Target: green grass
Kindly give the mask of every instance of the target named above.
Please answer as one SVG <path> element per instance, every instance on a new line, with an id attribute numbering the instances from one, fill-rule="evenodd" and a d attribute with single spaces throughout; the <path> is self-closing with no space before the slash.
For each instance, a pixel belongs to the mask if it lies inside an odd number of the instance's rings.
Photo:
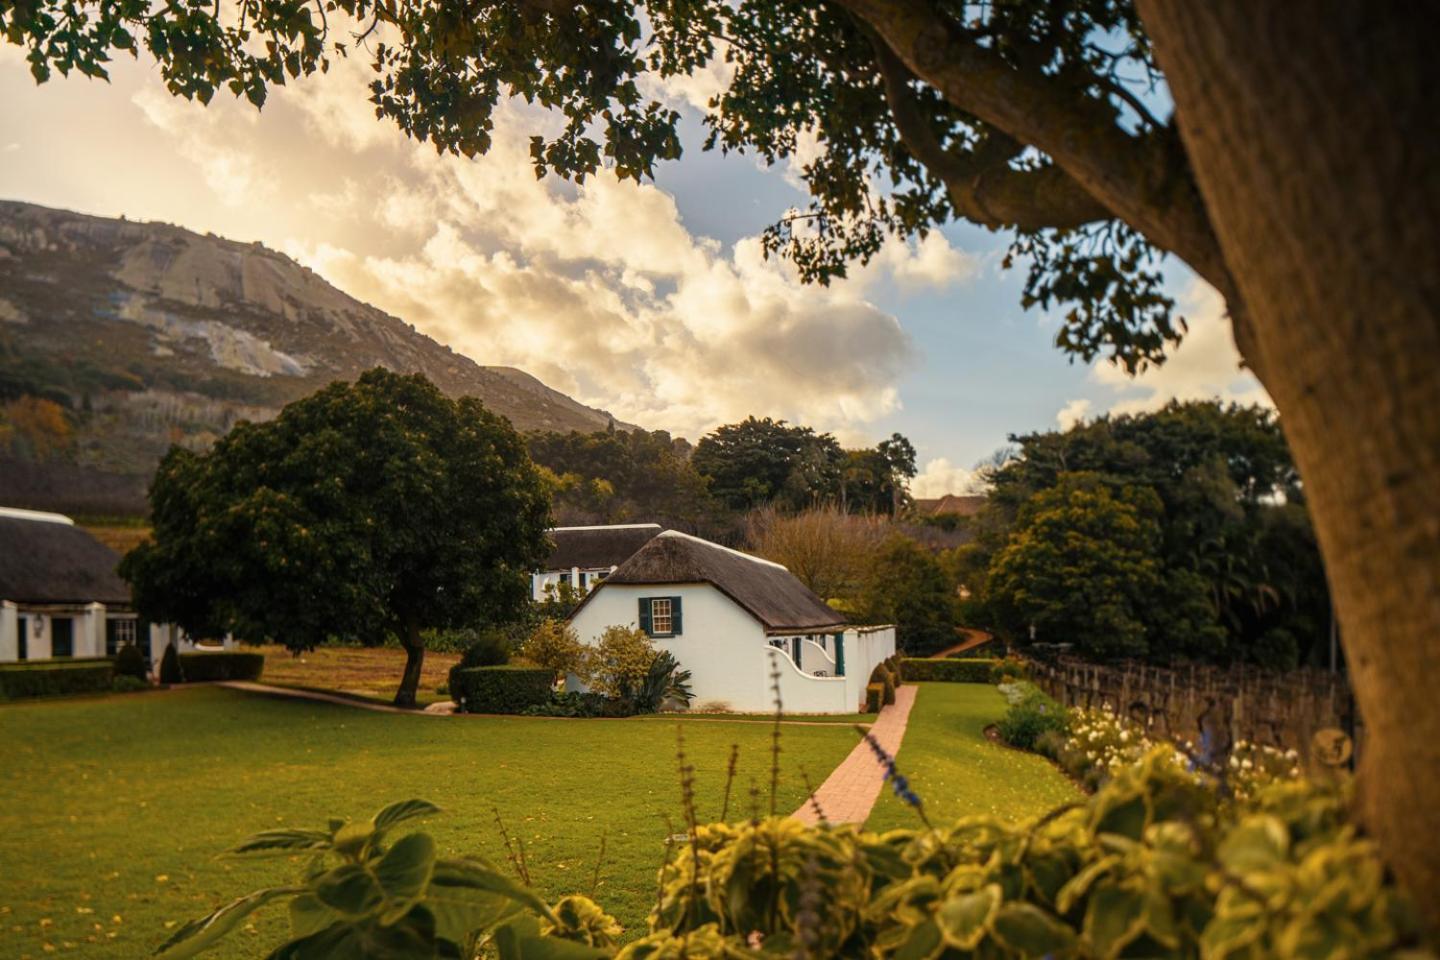
<path id="1" fill-rule="evenodd" d="M 876 714 L 796 714 L 788 713 L 783 716 L 782 723 L 813 723 L 853 725 L 857 724 L 870 725 L 876 721 Z M 773 722 L 775 714 L 686 712 L 682 715 L 687 719 L 720 720 L 751 722 Z M 669 720 L 676 719 L 674 714 L 640 715 L 632 719 L 646 721 Z"/>
<path id="2" fill-rule="evenodd" d="M 1056 806 L 1080 798 L 1080 793 L 1052 764 L 1037 755 L 1019 752 L 987 741 L 982 730 L 1002 717 L 1006 704 L 994 687 L 987 684 L 921 683 L 897 760 L 897 766 L 923 801 L 929 819 L 939 826 L 966 815 L 986 814 L 1015 819 L 1039 815 Z M 897 800 L 887 786 L 868 819 L 867 828 L 880 831 L 920 825 L 914 811 Z"/>
<path id="3" fill-rule="evenodd" d="M 663 857 L 667 814 L 680 823 L 674 722 L 522 718 L 427 718 L 375 713 L 336 705 L 261 697 L 209 686 L 135 695 L 18 703 L 0 709 L 0 957 L 39 959 L 49 942 L 60 956 L 134 958 L 149 954 L 173 924 L 195 917 L 239 894 L 293 876 L 297 861 L 220 859 L 217 855 L 252 832 L 278 826 L 323 826 L 328 816 L 366 817 L 387 802 L 414 796 L 432 800 L 447 812 L 426 824 L 446 855 L 477 854 L 504 863 L 504 851 L 494 819 L 497 807 L 509 831 L 523 839 L 534 883 L 548 896 L 590 891 L 602 831 L 608 838 L 598 897 L 632 932 L 642 927 L 654 895 L 653 876 Z M 768 789 L 770 728 L 760 724 L 681 722 L 697 780 L 698 816 L 717 818 L 730 744 L 742 747 L 730 816 L 748 816 L 750 782 Z M 804 800 L 801 769 L 819 783 L 855 744 L 854 733 L 843 726 L 786 726 L 778 809 L 788 813 Z M 284 936 L 284 911 L 267 911 L 209 957 L 258 957 Z"/>

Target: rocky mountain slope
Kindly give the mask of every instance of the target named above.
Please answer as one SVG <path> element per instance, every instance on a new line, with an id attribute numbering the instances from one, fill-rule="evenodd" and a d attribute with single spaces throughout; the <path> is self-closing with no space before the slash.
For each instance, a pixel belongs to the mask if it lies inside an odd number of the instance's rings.
<path id="1" fill-rule="evenodd" d="M 337 379 L 350 379 L 372 366 L 423 373 L 451 395 L 475 395 L 521 429 L 598 430 L 612 422 L 606 412 L 586 407 L 515 368 L 482 366 L 427 337 L 403 321 L 352 298 L 284 255 L 257 244 L 239 243 L 167 225 L 90 217 L 28 204 L 0 201 L 0 404 L 13 404 L 21 397 L 44 398 L 63 407 L 68 434 L 50 451 L 25 442 L 24 430 L 0 433 L 0 502 L 90 512 L 132 512 L 142 508 L 145 484 L 159 457 L 173 442 L 202 449 L 240 420 L 272 418 L 281 406 Z"/>

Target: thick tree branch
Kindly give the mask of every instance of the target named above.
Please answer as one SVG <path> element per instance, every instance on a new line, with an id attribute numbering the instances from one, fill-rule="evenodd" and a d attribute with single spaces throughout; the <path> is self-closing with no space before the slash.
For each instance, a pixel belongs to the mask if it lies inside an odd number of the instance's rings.
<path id="1" fill-rule="evenodd" d="M 1153 244 L 1178 256 L 1221 291 L 1234 308 L 1238 306 L 1238 294 L 1178 143 L 1169 128 L 1136 137 L 1116 124 L 1114 106 L 1086 94 L 1077 85 L 1034 71 L 1020 70 L 967 36 L 963 28 L 942 16 L 923 0 L 828 0 L 866 22 L 914 75 L 936 89 L 951 104 L 1045 154 L 1111 214 L 1137 230 Z"/>
<path id="2" fill-rule="evenodd" d="M 878 37 L 875 42 L 877 60 L 891 114 L 907 150 L 944 184 L 957 211 L 968 220 L 990 227 L 1029 230 L 1074 227 L 1113 216 L 1104 206 L 1082 189 L 1068 174 L 1053 164 L 1037 170 L 1016 170 L 1007 164 L 1020 147 L 1008 138 L 1008 149 L 983 149 L 967 154 L 944 147 L 909 87 L 910 72 Z"/>

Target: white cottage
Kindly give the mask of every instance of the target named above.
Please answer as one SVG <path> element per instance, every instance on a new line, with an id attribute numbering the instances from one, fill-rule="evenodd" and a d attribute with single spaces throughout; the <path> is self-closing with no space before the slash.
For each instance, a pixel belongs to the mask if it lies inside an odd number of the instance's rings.
<path id="1" fill-rule="evenodd" d="M 569 617 L 581 641 L 593 645 L 608 626 L 639 626 L 691 672 L 696 702 L 722 701 L 737 712 L 773 711 L 772 673 L 778 671 L 782 708 L 791 713 L 851 713 L 863 708 L 866 684 L 875 665 L 895 653 L 894 627 L 853 627 L 781 565 L 669 529 L 653 537 L 595 587 Z"/>
<path id="2" fill-rule="evenodd" d="M 557 594 L 563 584 L 583 595 L 607 577 L 639 549 L 661 532 L 660 525 L 653 523 L 641 524 L 578 526 L 554 528 L 547 532 L 555 546 L 546 562 L 545 569 L 532 573 L 532 598 L 538 601 Z"/>
<path id="3" fill-rule="evenodd" d="M 148 659 L 157 663 L 168 643 L 177 642 L 182 652 L 194 647 L 180 639 L 174 626 L 144 623 L 132 608 L 129 586 L 115 573 L 120 555 L 95 539 L 62 514 L 0 507 L 0 662 L 112 656 L 126 643 L 135 643 Z"/>

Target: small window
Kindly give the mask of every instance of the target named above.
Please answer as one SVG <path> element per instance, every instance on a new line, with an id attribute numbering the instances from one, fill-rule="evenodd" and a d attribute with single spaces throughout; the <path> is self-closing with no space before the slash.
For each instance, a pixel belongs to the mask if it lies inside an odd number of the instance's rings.
<path id="1" fill-rule="evenodd" d="M 652 633 L 660 635 L 673 634 L 673 614 L 672 603 L 669 598 L 660 598 L 651 600 L 651 615 Z"/>
<path id="2" fill-rule="evenodd" d="M 133 619 L 109 619 L 106 623 L 106 656 L 115 656 L 122 646 L 136 643 L 137 629 L 137 621 Z"/>
<path id="3" fill-rule="evenodd" d="M 61 658 L 74 657 L 74 623 L 72 619 L 67 617 L 51 617 L 51 656 L 55 658 Z"/>

